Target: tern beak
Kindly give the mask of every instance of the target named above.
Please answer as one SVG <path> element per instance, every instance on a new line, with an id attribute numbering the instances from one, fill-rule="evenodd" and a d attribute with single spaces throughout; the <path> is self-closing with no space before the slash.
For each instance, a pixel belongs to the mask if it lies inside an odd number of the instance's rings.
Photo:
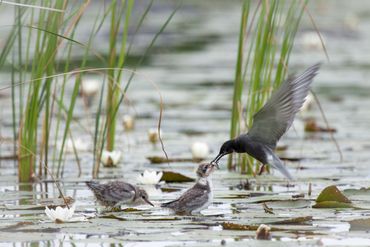
<path id="1" fill-rule="evenodd" d="M 214 160 L 211 161 L 211 164 L 215 164 L 217 168 L 218 170 L 219 168 L 218 161 L 225 155 L 229 154 L 227 153 L 219 153 Z"/>

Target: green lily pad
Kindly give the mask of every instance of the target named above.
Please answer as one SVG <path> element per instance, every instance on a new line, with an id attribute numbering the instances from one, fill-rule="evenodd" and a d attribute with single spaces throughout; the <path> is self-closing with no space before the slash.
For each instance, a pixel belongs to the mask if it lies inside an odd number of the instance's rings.
<path id="1" fill-rule="evenodd" d="M 336 186 L 332 185 L 327 187 L 321 192 L 316 200 L 317 203 L 323 202 L 330 201 L 345 203 L 351 203 L 351 202 Z"/>
<path id="2" fill-rule="evenodd" d="M 317 204 L 313 205 L 313 208 L 356 208 L 350 203 L 339 202 L 333 201 L 322 201 L 324 202 L 315 203 Z"/>
<path id="3" fill-rule="evenodd" d="M 315 208 L 354 208 L 354 207 L 351 202 L 336 186 L 332 185 L 332 186 L 327 187 L 321 192 L 316 200 L 316 204 L 312 207 Z"/>
<path id="4" fill-rule="evenodd" d="M 162 176 L 161 181 L 164 181 L 168 183 L 175 182 L 191 182 L 195 181 L 195 179 L 188 177 L 179 173 L 174 172 L 170 171 L 163 171 L 163 175 Z"/>

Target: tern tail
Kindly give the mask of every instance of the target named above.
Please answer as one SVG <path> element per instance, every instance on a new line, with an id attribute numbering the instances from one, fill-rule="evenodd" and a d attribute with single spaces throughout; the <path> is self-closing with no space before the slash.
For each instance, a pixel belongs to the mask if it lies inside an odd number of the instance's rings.
<path id="1" fill-rule="evenodd" d="M 293 180 L 293 178 L 290 173 L 287 169 L 286 167 L 276 154 L 273 151 L 269 150 L 268 151 L 268 164 L 272 167 L 276 169 L 280 172 L 287 178 L 290 180 Z"/>

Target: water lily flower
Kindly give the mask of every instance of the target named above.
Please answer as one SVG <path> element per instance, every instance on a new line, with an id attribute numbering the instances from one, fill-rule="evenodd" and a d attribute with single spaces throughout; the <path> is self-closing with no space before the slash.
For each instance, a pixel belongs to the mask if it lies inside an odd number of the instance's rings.
<path id="1" fill-rule="evenodd" d="M 140 184 L 158 184 L 162 178 L 163 172 L 161 172 L 145 170 L 142 174 L 139 175 L 137 179 Z"/>
<path id="2" fill-rule="evenodd" d="M 124 115 L 123 118 L 123 125 L 126 131 L 127 130 L 132 130 L 134 127 L 134 118 L 130 115 Z"/>
<path id="3" fill-rule="evenodd" d="M 81 91 L 80 91 L 82 95 L 89 97 L 96 95 L 99 91 L 101 87 L 101 81 L 95 78 L 84 78 L 81 82 Z"/>
<path id="4" fill-rule="evenodd" d="M 303 34 L 301 38 L 302 45 L 305 49 L 310 50 L 318 50 L 322 49 L 322 45 L 321 40 L 317 33 L 315 32 L 307 32 Z"/>
<path id="5" fill-rule="evenodd" d="M 48 218 L 54 222 L 59 223 L 67 222 L 71 220 L 73 215 L 75 211 L 75 204 L 70 207 L 71 208 L 58 206 L 57 205 L 56 209 L 48 209 L 50 208 L 46 206 L 45 210 L 45 214 L 49 217 Z"/>
<path id="6" fill-rule="evenodd" d="M 121 158 L 122 153 L 119 151 L 111 151 L 104 150 L 101 155 L 101 162 L 102 162 L 104 166 L 116 166 L 119 162 Z"/>
<path id="7" fill-rule="evenodd" d="M 191 151 L 192 153 L 193 159 L 206 159 L 209 154 L 209 147 L 207 143 L 203 142 L 194 142 L 191 147 Z"/>
<path id="8" fill-rule="evenodd" d="M 152 128 L 148 130 L 148 138 L 150 142 L 154 144 L 158 142 L 159 138 L 158 129 L 154 128 Z M 160 133 L 162 136 L 162 133 L 160 129 Z"/>
<path id="9" fill-rule="evenodd" d="M 85 141 L 80 138 L 76 138 L 72 140 L 70 138 L 65 141 L 64 150 L 65 153 L 74 153 L 74 149 L 76 149 L 76 151 L 89 151 L 90 146 L 89 142 Z M 62 144 L 61 140 L 58 145 L 60 148 Z"/>

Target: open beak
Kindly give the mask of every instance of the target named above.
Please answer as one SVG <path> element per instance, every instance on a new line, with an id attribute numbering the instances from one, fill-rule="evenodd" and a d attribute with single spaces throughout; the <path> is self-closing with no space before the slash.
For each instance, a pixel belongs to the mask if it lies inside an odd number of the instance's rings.
<path id="1" fill-rule="evenodd" d="M 218 161 L 225 155 L 229 154 L 227 153 L 221 153 L 217 155 L 215 159 L 211 161 L 211 164 L 214 164 L 217 168 L 218 170 L 219 168 Z"/>
<path id="2" fill-rule="evenodd" d="M 154 207 L 154 204 L 149 201 L 148 199 L 144 198 L 143 199 L 145 202 L 153 207 Z"/>

